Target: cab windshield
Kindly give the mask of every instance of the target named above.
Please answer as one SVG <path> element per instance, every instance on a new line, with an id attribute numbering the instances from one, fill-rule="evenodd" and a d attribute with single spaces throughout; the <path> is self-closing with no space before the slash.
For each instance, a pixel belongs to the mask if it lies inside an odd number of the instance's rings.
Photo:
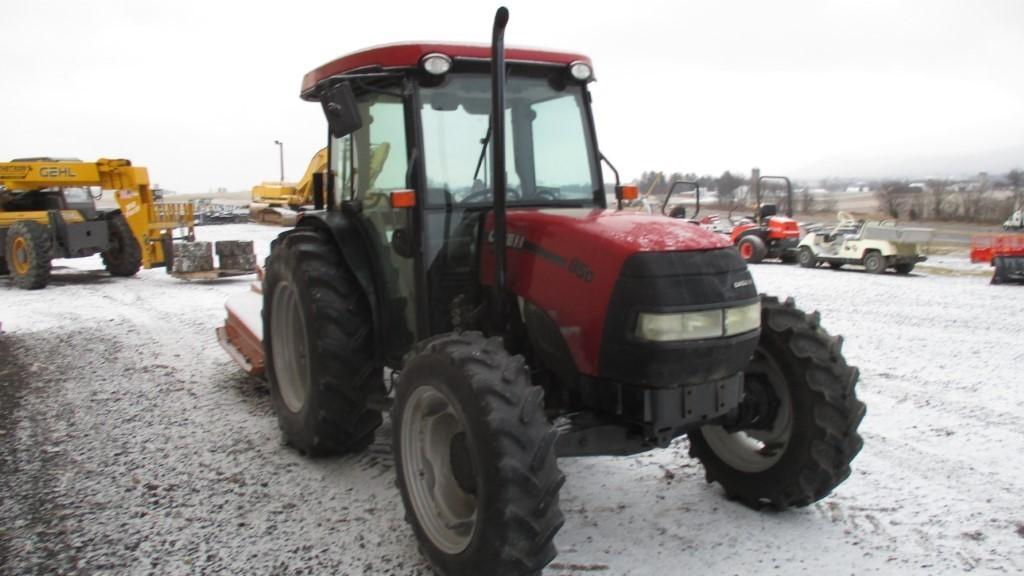
<path id="1" fill-rule="evenodd" d="M 507 204 L 512 205 L 592 205 L 600 193 L 597 166 L 583 100 L 584 94 L 581 86 L 561 84 L 545 77 L 512 76 L 507 81 L 505 118 L 506 136 Z M 489 118 L 491 103 L 490 77 L 485 74 L 451 74 L 440 85 L 421 88 L 421 109 L 428 206 L 492 204 L 491 166 L 492 158 Z"/>

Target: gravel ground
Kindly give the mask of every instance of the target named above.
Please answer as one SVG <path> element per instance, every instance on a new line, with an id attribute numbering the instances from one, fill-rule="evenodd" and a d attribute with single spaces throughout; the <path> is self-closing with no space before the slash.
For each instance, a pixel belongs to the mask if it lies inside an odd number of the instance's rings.
<path id="1" fill-rule="evenodd" d="M 151 269 L 131 279 L 112 279 L 98 272 L 98 259 L 63 260 L 51 287 L 30 293 L 0 282 L 0 502 L 0 573 L 263 574 L 430 574 L 407 527 L 394 481 L 388 422 L 373 445 L 359 456 L 307 460 L 281 444 L 266 388 L 237 369 L 216 344 L 213 328 L 222 321 L 225 296 L 248 287 L 246 278 L 188 284 Z M 1024 569 L 1024 516 L 1018 496 L 1024 492 L 1024 430 L 1018 416 L 1024 409 L 1019 373 L 1024 361 L 1024 286 L 989 286 L 985 268 L 952 258 L 908 277 L 763 264 L 752 268 L 761 292 L 795 296 L 802 307 L 821 310 L 825 327 L 846 337 L 846 356 L 863 371 L 859 393 L 870 411 L 861 428 L 866 443 L 850 479 L 829 497 L 803 510 L 757 514 L 724 499 L 718 486 L 704 484 L 701 465 L 687 458 L 685 439 L 664 450 L 626 458 L 562 459 L 560 464 L 569 478 L 561 495 L 567 523 L 556 539 L 560 553 L 546 575 L 626 574 L 718 573 L 1021 573 Z M 239 225 L 199 229 L 200 239 L 253 237 L 262 253 L 279 229 Z"/>

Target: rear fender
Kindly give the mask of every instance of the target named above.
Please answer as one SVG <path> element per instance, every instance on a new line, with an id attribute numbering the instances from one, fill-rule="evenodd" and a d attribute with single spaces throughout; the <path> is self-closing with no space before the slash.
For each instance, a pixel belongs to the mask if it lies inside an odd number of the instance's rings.
<path id="1" fill-rule="evenodd" d="M 306 212 L 298 221 L 294 230 L 311 229 L 328 233 L 335 242 L 370 303 L 374 334 L 375 352 L 378 361 L 391 364 L 394 358 L 386 358 L 387 349 L 382 327 L 386 325 L 383 315 L 384 306 L 380 296 L 375 287 L 383 283 L 383 271 L 379 259 L 372 257 L 369 247 L 370 239 L 366 237 L 369 232 L 359 225 L 356 218 L 337 212 Z M 271 248 L 286 237 L 294 231 L 290 230 L 282 233 L 273 243 Z"/>
<path id="2" fill-rule="evenodd" d="M 755 224 L 745 224 L 735 228 L 732 232 L 733 245 L 740 243 L 739 241 L 748 236 L 757 236 L 767 242 L 767 235 L 764 229 Z"/>
<path id="3" fill-rule="evenodd" d="M 750 223 L 746 224 L 742 224 L 733 228 L 730 235 L 734 245 L 737 244 L 742 237 L 755 233 L 758 228 L 756 224 Z"/>

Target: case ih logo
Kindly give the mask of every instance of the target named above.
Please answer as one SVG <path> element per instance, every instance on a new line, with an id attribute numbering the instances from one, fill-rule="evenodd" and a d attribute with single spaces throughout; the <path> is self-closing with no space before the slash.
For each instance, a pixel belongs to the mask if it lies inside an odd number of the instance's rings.
<path id="1" fill-rule="evenodd" d="M 65 177 L 70 178 L 77 177 L 77 174 L 73 172 L 70 168 L 64 167 L 42 167 L 39 171 L 40 177 L 49 178 L 56 178 Z"/>
<path id="2" fill-rule="evenodd" d="M 26 176 L 30 169 L 28 166 L 0 166 L 0 179 L 20 179 Z"/>

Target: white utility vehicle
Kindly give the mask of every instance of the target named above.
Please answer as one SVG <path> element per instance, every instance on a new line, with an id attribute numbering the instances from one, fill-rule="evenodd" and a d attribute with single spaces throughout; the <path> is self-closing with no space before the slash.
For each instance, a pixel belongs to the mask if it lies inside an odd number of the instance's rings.
<path id="1" fill-rule="evenodd" d="M 915 228 L 897 227 L 892 221 L 866 222 L 854 218 L 846 212 L 839 212 L 837 225 L 830 229 L 826 227 L 807 233 L 798 245 L 798 261 L 802 267 L 812 268 L 826 263 L 833 268 L 839 268 L 846 264 L 863 265 L 868 273 L 881 273 L 890 267 L 900 274 L 907 274 L 912 271 L 916 263 L 925 261 L 926 257 L 920 253 L 919 245 L 930 242 L 934 231 L 927 228 Z"/>
<path id="2" fill-rule="evenodd" d="M 1016 230 L 1024 230 L 1024 210 L 1016 210 L 1009 219 L 1004 222 L 1002 226 L 1005 231 Z"/>

